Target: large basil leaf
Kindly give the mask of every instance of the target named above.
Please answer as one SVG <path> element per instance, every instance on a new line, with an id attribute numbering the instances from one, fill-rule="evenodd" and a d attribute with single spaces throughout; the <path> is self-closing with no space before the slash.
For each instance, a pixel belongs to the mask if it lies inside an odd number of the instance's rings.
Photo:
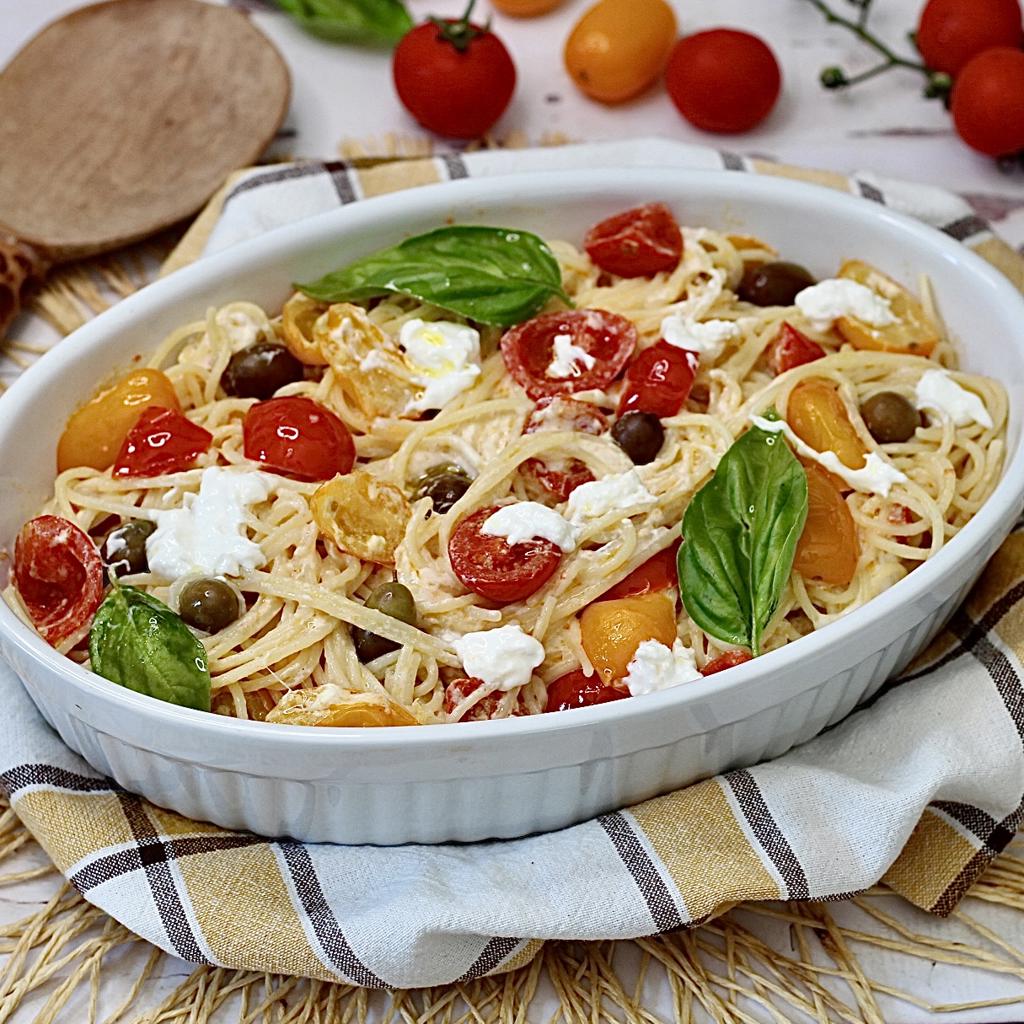
<path id="1" fill-rule="evenodd" d="M 776 609 L 791 572 L 797 543 L 807 516 L 808 496 L 805 472 L 780 436 L 754 427 L 737 440 L 723 456 L 711 480 L 698 491 L 685 512 L 682 528 L 684 540 L 678 554 L 678 569 L 682 599 L 689 615 L 704 631 L 722 641 L 749 647 L 755 656 L 760 653 L 761 636 Z"/>
<path id="2" fill-rule="evenodd" d="M 276 0 L 277 5 L 307 31 L 329 41 L 373 45 L 391 45 L 400 40 L 413 26 L 413 21 L 401 0 Z"/>
<path id="3" fill-rule="evenodd" d="M 520 323 L 537 313 L 552 294 L 570 303 L 562 290 L 560 266 L 543 240 L 528 232 L 492 227 L 455 225 L 410 238 L 396 246 L 379 251 L 311 283 L 295 286 L 314 299 L 326 302 L 358 301 L 389 293 L 407 294 L 482 323 L 506 326 Z"/>
<path id="4" fill-rule="evenodd" d="M 89 650 L 92 670 L 119 685 L 173 704 L 209 711 L 211 682 L 203 646 L 174 612 L 160 601 L 133 587 L 115 585 L 97 610 L 89 636 Z"/>

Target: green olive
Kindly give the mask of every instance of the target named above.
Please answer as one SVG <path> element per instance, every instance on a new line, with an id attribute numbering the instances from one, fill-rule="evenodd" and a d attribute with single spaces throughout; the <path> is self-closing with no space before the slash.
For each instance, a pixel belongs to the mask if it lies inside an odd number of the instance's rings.
<path id="1" fill-rule="evenodd" d="M 417 612 L 414 598 L 408 588 L 396 581 L 376 587 L 365 603 L 367 608 L 372 608 L 408 624 L 415 626 L 417 622 Z M 371 661 L 397 649 L 400 645 L 394 641 L 358 627 L 353 627 L 352 634 L 357 656 L 361 662 Z"/>
<path id="2" fill-rule="evenodd" d="M 146 547 L 146 541 L 156 528 L 155 524 L 146 520 L 129 520 L 111 532 L 102 546 L 102 558 L 109 574 L 116 577 L 144 573 L 149 570 Z"/>
<path id="3" fill-rule="evenodd" d="M 434 512 L 438 514 L 446 514 L 471 486 L 470 477 L 462 467 L 451 463 L 445 463 L 431 468 L 413 483 L 414 497 L 418 500 L 428 496 L 432 499 Z"/>
<path id="4" fill-rule="evenodd" d="M 880 444 L 895 443 L 902 443 L 913 437 L 920 422 L 919 413 L 907 399 L 896 392 L 887 391 L 874 394 L 861 405 L 860 411 L 866 425 L 873 438 Z"/>
<path id="5" fill-rule="evenodd" d="M 216 578 L 201 578 L 192 581 L 185 585 L 178 596 L 178 614 L 188 625 L 207 633 L 215 633 L 225 628 L 238 619 L 241 611 L 237 593 L 226 581 Z"/>
<path id="6" fill-rule="evenodd" d="M 618 419 L 611 429 L 611 435 L 616 442 L 636 465 L 646 465 L 656 458 L 664 441 L 664 429 L 658 417 L 650 413 L 632 410 Z"/>
<path id="7" fill-rule="evenodd" d="M 738 297 L 744 301 L 763 307 L 774 306 L 791 306 L 799 292 L 815 284 L 815 280 L 808 270 L 799 264 L 783 261 L 773 261 L 748 267 L 737 290 Z"/>

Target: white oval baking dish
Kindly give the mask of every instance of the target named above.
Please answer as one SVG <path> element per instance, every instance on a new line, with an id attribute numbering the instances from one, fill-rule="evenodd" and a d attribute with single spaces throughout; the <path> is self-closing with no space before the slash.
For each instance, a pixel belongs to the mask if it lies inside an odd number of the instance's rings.
<path id="1" fill-rule="evenodd" d="M 725 172 L 640 171 L 633 168 L 457 181 L 369 200 L 284 228 L 220 253 L 146 288 L 88 324 L 39 361 L 0 400 L 0 544 L 7 546 L 51 490 L 56 441 L 67 416 L 103 377 L 154 347 L 169 330 L 230 299 L 248 299 L 275 310 L 289 293 L 289 281 L 313 278 L 364 253 L 452 220 L 513 226 L 578 241 L 592 222 L 628 206 L 657 199 L 672 205 L 682 223 L 752 232 L 824 276 L 844 257 L 860 256 L 909 284 L 928 273 L 951 332 L 961 340 L 965 367 L 1000 378 L 1011 394 L 1008 452 L 1002 482 L 975 519 L 940 554 L 871 603 L 809 637 L 722 675 L 641 698 L 552 715 L 414 729 L 316 729 L 243 722 L 168 705 L 111 684 L 56 654 L 0 601 L 0 646 L 41 711 L 72 749 L 128 789 L 188 816 L 268 835 L 315 841 L 388 844 L 509 837 L 555 829 L 728 769 L 777 755 L 841 719 L 918 653 L 962 599 L 1020 512 L 1024 490 L 1024 300 L 1000 274 L 956 241 L 874 203 L 793 181 Z"/>

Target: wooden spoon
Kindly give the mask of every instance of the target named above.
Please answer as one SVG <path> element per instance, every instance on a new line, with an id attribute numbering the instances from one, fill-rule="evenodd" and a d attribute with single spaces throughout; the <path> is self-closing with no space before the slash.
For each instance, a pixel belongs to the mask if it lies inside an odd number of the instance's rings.
<path id="1" fill-rule="evenodd" d="M 110 0 L 76 10 L 41 30 L 0 73 L 0 339 L 20 307 L 26 288 L 41 279 L 50 265 L 120 247 L 158 232 L 195 213 L 235 169 L 254 162 L 270 142 L 284 118 L 290 98 L 289 72 L 277 49 L 239 11 L 194 0 Z"/>

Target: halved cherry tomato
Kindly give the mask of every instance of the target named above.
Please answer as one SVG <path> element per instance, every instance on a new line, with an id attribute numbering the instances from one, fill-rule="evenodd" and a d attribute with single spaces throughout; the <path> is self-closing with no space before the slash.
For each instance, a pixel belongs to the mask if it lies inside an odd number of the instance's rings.
<path id="1" fill-rule="evenodd" d="M 675 346 L 662 340 L 640 353 L 626 370 L 623 389 L 618 406 L 618 417 L 630 411 L 648 412 L 660 418 L 666 418 L 676 415 L 690 394 L 700 357 L 698 353 Z"/>
<path id="2" fill-rule="evenodd" d="M 865 446 L 850 420 L 845 406 L 833 382 L 823 378 L 807 378 L 796 385 L 790 394 L 787 405 L 786 418 L 795 434 L 817 452 L 834 451 L 842 463 L 852 469 L 862 468 L 867 455 Z"/>
<path id="3" fill-rule="evenodd" d="M 173 409 L 152 406 L 144 411 L 127 435 L 114 464 L 113 475 L 117 477 L 150 477 L 182 471 L 191 468 L 199 456 L 208 450 L 213 440 L 212 434 Z"/>
<path id="4" fill-rule="evenodd" d="M 548 685 L 546 712 L 570 710 L 576 708 L 595 705 L 630 697 L 629 691 L 603 684 L 597 675 L 586 676 L 582 670 L 577 669 L 555 680 Z"/>
<path id="5" fill-rule="evenodd" d="M 805 464 L 808 487 L 808 510 L 806 522 L 796 549 L 794 567 L 805 579 L 815 579 L 831 585 L 844 586 L 849 584 L 856 570 L 860 553 L 855 522 L 841 492 L 830 475 L 815 464 Z"/>
<path id="6" fill-rule="evenodd" d="M 243 424 L 244 452 L 246 458 L 259 462 L 267 469 L 282 475 L 310 481 L 325 480 L 350 471 L 355 463 L 355 449 L 352 437 L 344 423 L 332 412 L 311 399 L 305 397 L 287 396 L 256 403 L 248 410 Z"/>
<path id="7" fill-rule="evenodd" d="M 640 643 L 653 639 L 668 646 L 672 645 L 676 636 L 676 616 L 674 602 L 662 593 L 650 593 L 645 595 L 614 600 L 601 600 L 587 607 L 580 617 L 581 643 L 600 679 L 607 684 L 624 677 Z"/>
<path id="8" fill-rule="evenodd" d="M 584 241 L 584 247 L 594 264 L 608 273 L 627 278 L 650 276 L 660 272 L 673 270 L 679 263 L 683 248 L 683 238 L 678 224 L 670 209 L 663 203 L 652 203 L 617 214 L 598 223 L 590 229 Z"/>
<path id="9" fill-rule="evenodd" d="M 458 678 L 447 684 L 444 691 L 443 706 L 445 713 L 450 715 L 463 700 L 483 685 L 482 679 L 472 678 Z M 501 691 L 485 695 L 461 716 L 459 722 L 492 720 L 504 695 Z M 513 717 L 527 714 L 521 700 L 517 700 L 510 713 Z"/>
<path id="10" fill-rule="evenodd" d="M 448 551 L 453 571 L 466 588 L 489 600 L 503 604 L 525 599 L 538 590 L 556 571 L 561 561 L 561 550 L 549 540 L 535 539 L 511 545 L 503 537 L 486 535 L 481 532 L 483 524 L 498 508 L 494 506 L 481 509 L 461 521 L 450 536 Z"/>
<path id="11" fill-rule="evenodd" d="M 820 345 L 786 322 L 784 322 L 776 336 L 766 349 L 766 357 L 770 371 L 776 376 L 793 368 L 825 357 L 825 350 Z"/>
<path id="12" fill-rule="evenodd" d="M 501 339 L 502 355 L 509 373 L 533 400 L 555 395 L 564 395 L 595 388 L 603 388 L 617 377 L 636 347 L 638 335 L 635 326 L 625 318 L 605 310 L 585 309 L 572 311 L 543 314 L 508 330 Z M 568 335 L 573 345 L 582 349 L 596 360 L 590 369 L 577 362 L 579 374 L 564 378 L 548 375 L 554 356 L 554 338 L 559 335 Z"/>
<path id="13" fill-rule="evenodd" d="M 58 443 L 57 456 L 58 472 L 85 465 L 102 471 L 112 465 L 128 433 L 146 408 L 155 405 L 178 411 L 180 406 L 173 384 L 163 372 L 152 369 L 137 369 L 123 377 L 110 387 L 102 390 L 72 414 Z"/>
<path id="14" fill-rule="evenodd" d="M 649 593 L 663 591 L 678 586 L 677 560 L 678 550 L 681 543 L 681 537 L 667 548 L 644 562 L 602 596 L 602 600 L 616 599 L 644 595 Z"/>
<path id="15" fill-rule="evenodd" d="M 524 434 L 548 431 L 576 431 L 596 435 L 604 433 L 608 426 L 607 418 L 599 407 L 591 403 L 561 395 L 540 399 L 524 425 Z M 572 456 L 550 461 L 530 459 L 523 463 L 523 470 L 558 501 L 565 501 L 575 488 L 595 479 L 583 461 Z"/>
<path id="16" fill-rule="evenodd" d="M 103 569 L 99 553 L 91 539 L 70 521 L 49 514 L 32 519 L 23 526 L 16 539 L 14 557 L 14 582 L 23 603 L 37 630 L 48 643 L 55 646 L 85 627 L 103 599 Z"/>
<path id="17" fill-rule="evenodd" d="M 706 664 L 701 671 L 704 676 L 712 675 L 752 660 L 752 656 L 749 652 L 741 650 L 732 650 L 724 653 Z"/>

